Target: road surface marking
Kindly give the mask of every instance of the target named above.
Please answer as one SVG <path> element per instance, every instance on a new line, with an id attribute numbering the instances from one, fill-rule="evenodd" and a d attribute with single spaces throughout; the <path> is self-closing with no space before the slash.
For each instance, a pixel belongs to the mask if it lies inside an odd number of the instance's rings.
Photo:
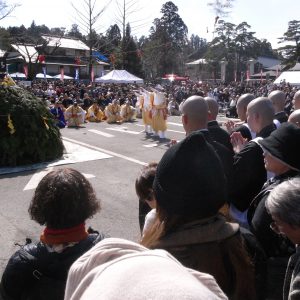
<path id="1" fill-rule="evenodd" d="M 87 131 L 100 135 L 101 135 L 105 137 L 111 138 L 115 136 L 114 135 L 101 131 L 93 129 L 91 129 Z"/>
<path id="2" fill-rule="evenodd" d="M 65 137 L 62 138 L 62 139 L 76 144 L 81 145 L 88 148 L 103 152 L 109 155 L 121 158 L 135 163 L 144 166 L 148 164 L 146 163 L 138 160 L 121 154 L 117 153 L 101 148 L 91 145 L 86 143 L 80 142 L 76 140 Z"/>
<path id="3" fill-rule="evenodd" d="M 169 122 L 166 123 L 168 124 L 178 126 L 183 127 L 183 125 L 179 123 Z"/>
<path id="4" fill-rule="evenodd" d="M 185 132 L 183 131 L 179 131 L 168 129 L 167 128 L 166 132 L 172 132 L 185 134 Z M 144 125 L 138 124 L 135 125 L 137 126 L 144 127 Z M 141 131 L 139 132 L 141 133 L 145 132 L 143 131 L 145 130 Z"/>
<path id="5" fill-rule="evenodd" d="M 159 145 L 156 143 L 151 144 L 143 145 L 144 147 L 149 148 L 153 147 L 157 147 Z"/>
<path id="6" fill-rule="evenodd" d="M 23 191 L 27 190 L 31 190 L 36 188 L 43 177 L 53 170 L 53 167 L 50 167 L 45 170 L 34 174 L 31 178 L 27 184 L 24 188 Z M 95 175 L 91 174 L 86 174 L 82 173 L 87 179 L 93 178 L 97 177 Z"/>
<path id="7" fill-rule="evenodd" d="M 50 167 L 43 171 L 33 174 L 33 175 L 27 184 L 24 188 L 23 191 L 28 190 L 35 189 L 43 177 L 53 170 L 53 167 Z"/>
<path id="8" fill-rule="evenodd" d="M 106 128 L 107 130 L 111 130 L 120 132 L 125 133 L 137 135 L 141 133 L 139 132 L 127 130 L 127 128 L 117 128 L 109 127 L 111 128 Z"/>

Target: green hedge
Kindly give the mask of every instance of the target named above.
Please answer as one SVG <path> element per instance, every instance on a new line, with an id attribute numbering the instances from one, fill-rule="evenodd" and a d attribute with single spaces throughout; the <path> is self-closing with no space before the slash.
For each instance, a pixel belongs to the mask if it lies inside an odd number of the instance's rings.
<path id="1" fill-rule="evenodd" d="M 6 87 L 0 86 L 0 167 L 16 166 L 48 161 L 61 157 L 63 153 L 63 145 L 59 129 L 55 126 L 53 117 L 41 100 L 22 88 L 16 86 L 10 87 Z M 8 125 L 8 118 L 9 114 L 15 131 L 12 135 L 11 130 Z"/>

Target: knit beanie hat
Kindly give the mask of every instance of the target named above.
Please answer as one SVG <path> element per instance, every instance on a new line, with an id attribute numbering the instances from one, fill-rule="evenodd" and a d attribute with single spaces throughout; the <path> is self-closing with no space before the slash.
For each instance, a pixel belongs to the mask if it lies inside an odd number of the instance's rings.
<path id="1" fill-rule="evenodd" d="M 187 136 L 184 140 L 168 149 L 159 163 L 153 185 L 154 194 L 159 206 L 169 213 L 184 216 L 203 218 L 209 217 L 216 214 L 221 207 L 225 204 L 226 194 L 224 171 L 221 162 L 214 149 L 205 139 L 202 132 L 198 131 Z"/>
<path id="2" fill-rule="evenodd" d="M 273 156 L 280 160 L 284 163 L 289 166 L 293 169 L 300 170 L 300 157 L 299 153 L 300 147 L 300 128 L 295 125 L 291 123 L 283 123 L 279 128 L 272 132 L 270 136 L 264 139 L 258 141 L 261 146 Z"/>

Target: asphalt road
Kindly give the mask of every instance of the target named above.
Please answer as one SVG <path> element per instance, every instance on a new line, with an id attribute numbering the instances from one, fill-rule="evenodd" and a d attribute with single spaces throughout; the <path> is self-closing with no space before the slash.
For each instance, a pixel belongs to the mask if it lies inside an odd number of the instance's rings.
<path id="1" fill-rule="evenodd" d="M 86 175 L 92 184 L 102 205 L 102 211 L 87 221 L 87 225 L 110 236 L 124 238 L 139 242 L 140 235 L 138 221 L 138 201 L 134 189 L 135 180 L 143 164 L 154 161 L 159 161 L 162 156 L 168 148 L 169 139 L 179 140 L 184 138 L 184 133 L 180 117 L 168 117 L 168 123 L 167 140 L 161 141 L 145 136 L 141 118 L 131 123 L 116 124 L 98 123 L 86 123 L 81 129 L 67 128 L 61 130 L 63 138 L 70 151 L 77 152 L 77 162 L 49 168 L 44 167 L 34 170 L 28 170 L 0 175 L 0 223 L 1 227 L 0 234 L 1 241 L 0 262 L 0 273 L 1 275 L 8 259 L 18 247 L 15 243 L 24 244 L 26 236 L 37 241 L 43 228 L 30 219 L 27 210 L 35 188 L 39 181 L 46 173 L 55 168 L 68 166 L 78 170 Z"/>

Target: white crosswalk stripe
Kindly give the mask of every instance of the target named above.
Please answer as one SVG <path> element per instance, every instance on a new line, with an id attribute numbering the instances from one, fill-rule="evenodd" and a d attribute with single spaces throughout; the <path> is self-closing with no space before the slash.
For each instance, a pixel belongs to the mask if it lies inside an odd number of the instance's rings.
<path id="1" fill-rule="evenodd" d="M 114 135 L 101 131 L 93 129 L 91 129 L 87 131 L 100 135 L 101 135 L 105 137 L 111 138 L 115 136 Z"/>
<path id="2" fill-rule="evenodd" d="M 156 143 L 151 144 L 143 145 L 144 147 L 149 148 L 156 147 L 159 145 Z"/>
<path id="3" fill-rule="evenodd" d="M 172 132 L 185 134 L 185 132 L 184 131 L 180 131 L 169 129 L 167 129 L 167 132 Z M 144 127 L 144 125 L 138 124 L 134 124 L 137 126 Z M 145 131 L 141 131 L 141 133 L 143 132 Z"/>
<path id="4" fill-rule="evenodd" d="M 112 127 L 108 128 L 105 129 L 110 130 L 124 133 L 137 135 L 141 133 L 139 132 L 129 130 L 128 131 L 126 127 L 121 128 L 117 128 Z"/>
<path id="5" fill-rule="evenodd" d="M 177 126 L 182 127 L 183 127 L 183 125 L 179 123 L 169 122 L 166 123 L 168 124 Z"/>

